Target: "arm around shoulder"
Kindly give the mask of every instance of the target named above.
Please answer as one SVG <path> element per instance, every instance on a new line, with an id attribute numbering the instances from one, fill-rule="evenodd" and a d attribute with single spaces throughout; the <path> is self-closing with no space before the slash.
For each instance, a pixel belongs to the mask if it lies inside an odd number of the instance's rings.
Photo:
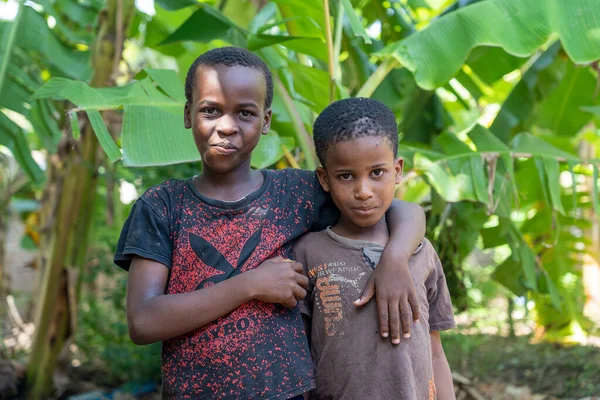
<path id="1" fill-rule="evenodd" d="M 395 252 L 401 256 L 409 258 L 424 238 L 426 221 L 424 211 L 420 205 L 413 203 L 395 199 L 386 214 L 388 222 L 388 227 L 390 231 L 390 241 L 393 241 Z"/>

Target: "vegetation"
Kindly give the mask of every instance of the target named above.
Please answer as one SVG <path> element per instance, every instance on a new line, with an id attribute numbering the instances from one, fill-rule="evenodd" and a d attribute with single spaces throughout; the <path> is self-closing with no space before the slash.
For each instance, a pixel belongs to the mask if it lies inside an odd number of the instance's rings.
<path id="1" fill-rule="evenodd" d="M 400 122 L 401 153 L 407 164 L 399 195 L 424 206 L 428 215 L 428 233 L 440 253 L 457 311 L 487 310 L 496 298 L 508 298 L 509 310 L 522 307 L 535 325 L 535 339 L 582 342 L 596 328 L 583 311 L 595 287 L 584 279 L 584 267 L 600 268 L 598 168 L 600 147 L 599 112 L 600 9 L 593 0 L 376 0 L 272 0 L 156 0 L 154 16 L 135 8 L 132 0 L 39 0 L 20 4 L 14 18 L 0 22 L 0 237 L 4 238 L 10 215 L 18 214 L 28 222 L 26 244 L 39 247 L 39 295 L 34 300 L 36 333 L 28 356 L 27 385 L 32 398 L 47 398 L 54 390 L 50 373 L 68 356 L 89 369 L 103 370 L 105 380 L 140 380 L 156 378 L 157 370 L 149 367 L 157 356 L 156 349 L 135 348 L 128 342 L 124 320 L 124 274 L 111 265 L 111 254 L 129 206 L 119 198 L 123 188 L 135 185 L 138 192 L 171 176 L 186 177 L 196 172 L 198 156 L 191 136 L 182 123 L 184 73 L 197 55 L 215 46 L 236 45 L 257 52 L 269 65 L 275 77 L 274 119 L 271 132 L 262 139 L 251 161 L 256 168 L 316 167 L 310 132 L 315 116 L 331 101 L 349 96 L 371 96 L 392 107 Z M 9 278 L 0 267 L 0 293 L 3 302 L 10 289 Z M 61 353 L 75 339 L 75 351 Z M 510 334 L 514 331 L 514 320 L 507 316 Z"/>

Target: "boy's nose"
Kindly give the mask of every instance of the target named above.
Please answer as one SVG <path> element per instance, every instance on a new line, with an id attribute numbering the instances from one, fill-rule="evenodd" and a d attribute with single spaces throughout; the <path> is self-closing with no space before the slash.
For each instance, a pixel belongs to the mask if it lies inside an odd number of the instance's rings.
<path id="1" fill-rule="evenodd" d="M 238 132 L 238 126 L 235 121 L 236 120 L 227 114 L 224 114 L 220 119 L 219 117 L 218 123 L 216 129 L 219 134 L 226 135 L 230 135 L 234 134 Z"/>
<path id="2" fill-rule="evenodd" d="M 366 200 L 372 197 L 373 195 L 370 185 L 367 184 L 359 181 L 355 191 L 355 198 L 358 200 Z"/>

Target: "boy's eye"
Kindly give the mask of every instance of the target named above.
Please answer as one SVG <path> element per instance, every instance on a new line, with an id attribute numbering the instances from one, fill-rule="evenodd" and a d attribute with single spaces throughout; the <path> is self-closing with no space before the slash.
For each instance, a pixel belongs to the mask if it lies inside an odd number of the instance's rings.
<path id="1" fill-rule="evenodd" d="M 340 179 L 345 181 L 350 180 L 352 179 L 352 175 L 349 173 L 345 173 L 340 175 L 339 176 Z"/>
<path id="2" fill-rule="evenodd" d="M 214 107 L 208 107 L 201 109 L 201 112 L 208 115 L 214 115 L 218 113 L 218 109 Z"/>
<path id="3" fill-rule="evenodd" d="M 242 110 L 239 112 L 240 116 L 245 117 L 249 117 L 253 115 L 253 113 L 247 110 Z"/>
<path id="4" fill-rule="evenodd" d="M 379 168 L 372 171 L 372 175 L 375 177 L 381 177 L 384 173 L 385 171 L 382 169 Z"/>

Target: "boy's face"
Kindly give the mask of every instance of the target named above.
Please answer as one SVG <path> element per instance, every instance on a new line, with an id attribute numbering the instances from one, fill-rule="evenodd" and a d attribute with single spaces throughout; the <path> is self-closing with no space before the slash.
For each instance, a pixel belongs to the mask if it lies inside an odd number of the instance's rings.
<path id="1" fill-rule="evenodd" d="M 265 110 L 266 86 L 264 75 L 255 69 L 238 66 L 217 66 L 213 67 L 201 66 L 196 72 L 196 79 L 192 102 L 186 104 L 184 113 L 185 127 L 192 130 L 195 142 L 205 166 L 218 173 L 227 173 L 247 162 L 249 166 L 251 153 L 258 143 L 261 134 L 268 134 L 271 120 L 271 109 Z"/>
<path id="2" fill-rule="evenodd" d="M 403 158 L 395 158 L 391 145 L 388 139 L 380 137 L 363 137 L 348 141 L 332 144 L 328 150 L 325 168 L 318 168 L 317 173 L 324 190 L 330 193 L 334 202 L 341 212 L 343 217 L 359 227 L 371 227 L 378 223 L 384 215 L 394 199 L 396 184 L 400 183 L 403 166 Z"/>

